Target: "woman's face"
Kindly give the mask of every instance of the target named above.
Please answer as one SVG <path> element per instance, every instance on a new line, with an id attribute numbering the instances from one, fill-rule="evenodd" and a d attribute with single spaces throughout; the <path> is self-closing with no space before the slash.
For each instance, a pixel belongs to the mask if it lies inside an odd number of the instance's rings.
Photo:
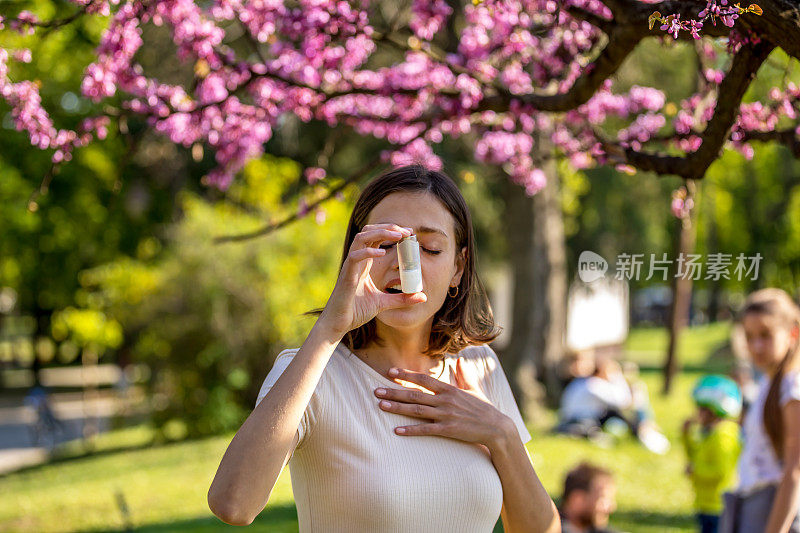
<path id="1" fill-rule="evenodd" d="M 797 340 L 797 330 L 788 328 L 778 317 L 765 313 L 749 312 L 743 317 L 742 324 L 750 355 L 755 366 L 767 373 L 772 373 Z"/>
<path id="2" fill-rule="evenodd" d="M 456 253 L 455 220 L 438 198 L 427 192 L 398 192 L 389 194 L 378 203 L 369 214 L 366 224 L 392 223 L 412 229 L 419 244 L 423 291 L 427 297 L 426 302 L 380 312 L 376 318 L 388 326 L 404 328 L 422 325 L 440 309 L 446 298 L 448 289 L 459 284 L 465 264 L 466 246 Z M 385 255 L 373 258 L 370 273 L 371 279 L 378 289 L 385 291 L 393 280 L 399 280 L 399 266 L 396 242 L 386 241 L 379 245 L 387 251 Z"/>

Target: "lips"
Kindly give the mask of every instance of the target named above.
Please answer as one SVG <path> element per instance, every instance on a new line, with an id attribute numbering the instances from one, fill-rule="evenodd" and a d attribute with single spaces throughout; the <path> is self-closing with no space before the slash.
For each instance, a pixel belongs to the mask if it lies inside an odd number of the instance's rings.
<path id="1" fill-rule="evenodd" d="M 401 282 L 400 278 L 395 278 L 386 284 L 384 288 L 384 292 L 388 292 L 387 289 L 393 285 L 401 283 Z"/>

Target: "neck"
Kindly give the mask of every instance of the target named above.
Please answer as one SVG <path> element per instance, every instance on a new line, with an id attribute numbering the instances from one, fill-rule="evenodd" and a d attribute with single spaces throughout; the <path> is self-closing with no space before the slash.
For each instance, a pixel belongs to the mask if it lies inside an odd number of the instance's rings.
<path id="1" fill-rule="evenodd" d="M 787 361 L 784 367 L 784 375 L 788 372 L 795 370 L 798 366 L 798 361 L 800 361 L 800 358 L 794 357 L 792 361 Z M 775 364 L 766 370 L 767 375 L 771 378 L 775 377 L 783 361 L 782 361 Z M 791 352 L 785 357 L 791 357 L 792 353 Z"/>
<path id="2" fill-rule="evenodd" d="M 563 512 L 561 515 L 563 521 L 567 522 L 572 526 L 572 530 L 578 532 L 582 533 L 588 531 L 591 525 L 580 519 L 572 513 L 567 512 Z"/>
<path id="3" fill-rule="evenodd" d="M 382 346 L 373 342 L 363 349 L 357 355 L 368 364 L 384 375 L 388 374 L 388 370 L 393 367 L 401 368 L 436 376 L 440 372 L 442 363 L 439 359 L 435 359 L 423 354 L 428 345 L 432 321 L 432 317 L 425 325 L 406 328 L 389 327 L 376 319 L 376 334 L 381 341 Z"/>

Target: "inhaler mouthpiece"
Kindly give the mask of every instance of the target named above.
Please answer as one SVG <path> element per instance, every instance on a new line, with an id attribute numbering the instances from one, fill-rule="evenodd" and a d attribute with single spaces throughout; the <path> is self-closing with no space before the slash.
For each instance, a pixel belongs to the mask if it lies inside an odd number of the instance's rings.
<path id="1" fill-rule="evenodd" d="M 414 293 L 422 291 L 422 280 L 419 245 L 415 235 L 411 235 L 403 239 L 398 243 L 399 269 L 402 291 L 404 293 Z"/>

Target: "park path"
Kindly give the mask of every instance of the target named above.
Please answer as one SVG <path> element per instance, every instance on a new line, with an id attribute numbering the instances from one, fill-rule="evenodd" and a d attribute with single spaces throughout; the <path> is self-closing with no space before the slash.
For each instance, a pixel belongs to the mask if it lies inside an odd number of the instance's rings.
<path id="1" fill-rule="evenodd" d="M 24 398 L 13 398 L 0 401 L 0 475 L 15 471 L 21 468 L 46 462 L 49 457 L 49 449 L 34 444 L 30 429 L 35 420 L 35 412 L 31 407 L 24 405 Z M 73 398 L 74 393 L 62 393 L 52 395 L 51 400 L 56 417 L 63 423 L 64 431 L 56 434 L 56 445 L 81 438 L 86 420 L 86 408 L 97 417 L 99 433 L 110 429 L 110 419 L 117 411 L 117 401 L 112 398 L 103 398 L 85 404 L 82 399 Z M 68 395 L 65 399 L 62 395 Z"/>
<path id="2" fill-rule="evenodd" d="M 81 384 L 80 368 L 47 369 L 46 387 L 59 391 L 49 394 L 50 401 L 54 414 L 62 423 L 63 431 L 58 432 L 55 437 L 55 445 L 81 439 L 88 419 L 97 419 L 97 428 L 100 433 L 110 430 L 112 418 L 122 412 L 125 403 L 119 398 L 119 390 L 115 387 L 107 387 L 99 389 L 90 400 L 85 400 L 83 392 L 79 388 Z M 32 407 L 25 404 L 25 395 L 29 389 L 22 387 L 14 389 L 6 389 L 0 397 L 0 476 L 25 467 L 44 463 L 49 459 L 50 451 L 47 447 L 34 445 L 31 427 L 36 421 L 36 412 Z M 96 374 L 99 386 L 112 384 L 119 374 L 119 369 L 114 365 L 98 365 Z M 139 389 L 135 386 L 130 389 Z"/>

